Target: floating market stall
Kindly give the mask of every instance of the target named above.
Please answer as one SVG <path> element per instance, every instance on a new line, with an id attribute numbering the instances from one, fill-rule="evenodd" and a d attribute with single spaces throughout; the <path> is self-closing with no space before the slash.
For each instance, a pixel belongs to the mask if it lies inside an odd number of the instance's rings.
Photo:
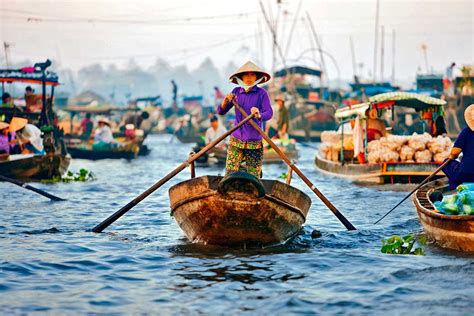
<path id="1" fill-rule="evenodd" d="M 458 192 L 450 192 L 447 178 L 443 178 L 435 181 L 429 182 L 416 191 L 413 199 L 419 219 L 427 236 L 441 246 L 447 248 L 463 251 L 474 252 L 474 185 L 466 186 L 462 185 L 458 187 Z"/>
<path id="2" fill-rule="evenodd" d="M 37 63 L 30 67 L 26 67 L 19 69 L 8 69 L 0 70 L 0 81 L 2 84 L 2 94 L 5 93 L 6 84 L 23 83 L 41 85 L 43 94 L 26 96 L 25 103 L 21 105 L 12 103 L 7 104 L 0 108 L 0 119 L 6 122 L 10 122 L 13 117 L 26 118 L 29 124 L 33 124 L 41 130 L 44 150 L 45 154 L 17 154 L 4 156 L 0 162 L 0 174 L 12 178 L 28 180 L 42 180 L 64 175 L 68 168 L 70 163 L 71 157 L 68 153 L 64 143 L 63 134 L 56 122 L 56 114 L 53 108 L 55 87 L 59 85 L 58 77 L 55 73 L 45 70 L 51 65 L 51 61 L 48 60 L 42 63 Z M 49 96 L 47 96 L 47 87 L 51 87 Z"/>
<path id="3" fill-rule="evenodd" d="M 452 144 L 450 138 L 443 136 L 433 137 L 427 133 L 408 135 L 388 135 L 369 142 L 367 129 L 368 112 L 380 119 L 383 114 L 391 114 L 393 119 L 398 108 L 410 108 L 417 112 L 423 119 L 433 119 L 437 115 L 443 115 L 443 106 L 447 103 L 443 100 L 417 94 L 401 92 L 393 92 L 377 95 L 369 99 L 369 102 L 342 108 L 336 111 L 336 116 L 341 122 L 339 131 L 327 131 L 323 133 L 321 147 L 315 158 L 316 167 L 321 171 L 348 178 L 355 181 L 381 184 L 386 183 L 413 183 L 420 182 L 434 171 L 449 155 L 449 151 Z M 344 130 L 352 120 L 359 125 L 355 132 L 348 133 Z"/>

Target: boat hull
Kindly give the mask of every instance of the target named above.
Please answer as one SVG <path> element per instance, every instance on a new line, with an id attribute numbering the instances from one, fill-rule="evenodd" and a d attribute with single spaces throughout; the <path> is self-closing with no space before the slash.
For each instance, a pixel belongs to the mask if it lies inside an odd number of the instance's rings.
<path id="1" fill-rule="evenodd" d="M 356 164 L 348 162 L 343 164 L 325 159 L 317 152 L 315 159 L 316 166 L 320 171 L 341 177 L 347 178 L 356 182 L 376 184 L 412 183 L 419 183 L 434 172 L 438 168 L 440 164 L 434 163 L 389 163 L 367 164 Z M 434 179 L 443 177 L 445 173 L 441 172 Z"/>
<path id="2" fill-rule="evenodd" d="M 304 223 L 312 200 L 304 193 L 290 186 L 278 181 L 262 180 L 266 193 L 264 197 L 259 198 L 247 192 L 236 192 L 220 193 L 216 188 L 223 177 L 209 176 L 204 176 L 186 181 L 172 187 L 169 192 L 172 214 L 180 227 L 190 241 L 207 244 L 230 247 L 239 246 L 262 246 L 283 243 L 297 233 Z"/>
<path id="3" fill-rule="evenodd" d="M 137 158 L 137 151 L 123 151 L 101 150 L 93 150 L 85 149 L 74 147 L 69 147 L 68 145 L 67 149 L 70 154 L 73 158 L 80 159 L 96 160 L 107 159 L 124 159 L 131 160 Z"/>
<path id="4" fill-rule="evenodd" d="M 312 130 L 308 132 L 306 132 L 303 130 L 293 130 L 288 133 L 290 138 L 294 139 L 298 142 L 320 142 L 321 140 L 321 135 L 322 131 L 318 131 Z"/>
<path id="5" fill-rule="evenodd" d="M 428 238 L 434 241 L 442 247 L 467 252 L 474 252 L 474 216 L 460 215 L 447 215 L 435 212 L 435 207 L 429 199 L 429 194 L 435 190 L 446 192 L 448 191 L 448 184 L 447 179 L 433 181 L 428 183 L 415 192 L 413 200 L 420 221 Z"/>
<path id="6" fill-rule="evenodd" d="M 56 154 L 52 155 L 49 154 L 45 155 L 28 155 L 23 158 L 19 158 L 20 155 L 15 155 L 11 156 L 12 160 L 4 161 L 0 161 L 0 174 L 11 178 L 23 180 L 42 180 L 51 179 L 54 177 L 60 177 L 65 174 L 69 166 L 71 159 L 71 155 L 64 155 Z"/>

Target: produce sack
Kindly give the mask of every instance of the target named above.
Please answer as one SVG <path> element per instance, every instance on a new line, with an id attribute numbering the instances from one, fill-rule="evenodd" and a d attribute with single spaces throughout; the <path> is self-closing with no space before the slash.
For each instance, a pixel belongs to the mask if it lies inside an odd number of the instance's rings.
<path id="1" fill-rule="evenodd" d="M 468 191 L 474 191 L 474 183 L 464 183 L 462 184 L 457 187 L 457 191 L 460 192 L 467 190 Z"/>

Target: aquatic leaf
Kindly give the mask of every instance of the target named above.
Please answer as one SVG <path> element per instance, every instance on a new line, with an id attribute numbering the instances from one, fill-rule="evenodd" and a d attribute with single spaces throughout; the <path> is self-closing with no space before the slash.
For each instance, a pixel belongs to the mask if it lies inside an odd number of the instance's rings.
<path id="1" fill-rule="evenodd" d="M 419 255 L 424 256 L 425 254 L 423 249 L 418 247 L 418 248 L 415 249 L 413 254 L 415 255 Z"/>
<path id="2" fill-rule="evenodd" d="M 401 237 L 398 235 L 394 235 L 388 238 L 382 240 L 382 245 L 381 252 L 389 254 L 414 254 L 412 255 L 419 254 L 424 255 L 424 250 L 418 246 L 413 252 L 413 247 L 417 242 L 417 238 L 414 234 L 411 234 Z M 418 243 L 422 245 L 425 240 L 422 240 Z"/>

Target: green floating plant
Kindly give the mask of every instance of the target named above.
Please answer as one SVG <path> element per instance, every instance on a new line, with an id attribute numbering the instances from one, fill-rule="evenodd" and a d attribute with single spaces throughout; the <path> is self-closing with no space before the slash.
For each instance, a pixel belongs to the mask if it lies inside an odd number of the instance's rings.
<path id="1" fill-rule="evenodd" d="M 82 168 L 78 172 L 74 172 L 68 171 L 67 174 L 62 177 L 58 176 L 53 177 L 52 179 L 43 180 L 40 182 L 44 183 L 48 183 L 69 182 L 84 182 L 95 179 L 95 177 L 92 172 L 86 169 Z"/>
<path id="2" fill-rule="evenodd" d="M 287 179 L 288 175 L 287 173 L 282 173 L 279 177 L 279 179 Z"/>
<path id="3" fill-rule="evenodd" d="M 404 254 L 415 255 L 425 255 L 424 247 L 426 244 L 426 236 L 421 234 L 422 235 L 415 236 L 414 234 L 410 234 L 402 237 L 398 235 L 394 235 L 388 238 L 382 240 L 382 245 L 381 252 L 388 254 L 399 254 L 406 255 Z"/>

